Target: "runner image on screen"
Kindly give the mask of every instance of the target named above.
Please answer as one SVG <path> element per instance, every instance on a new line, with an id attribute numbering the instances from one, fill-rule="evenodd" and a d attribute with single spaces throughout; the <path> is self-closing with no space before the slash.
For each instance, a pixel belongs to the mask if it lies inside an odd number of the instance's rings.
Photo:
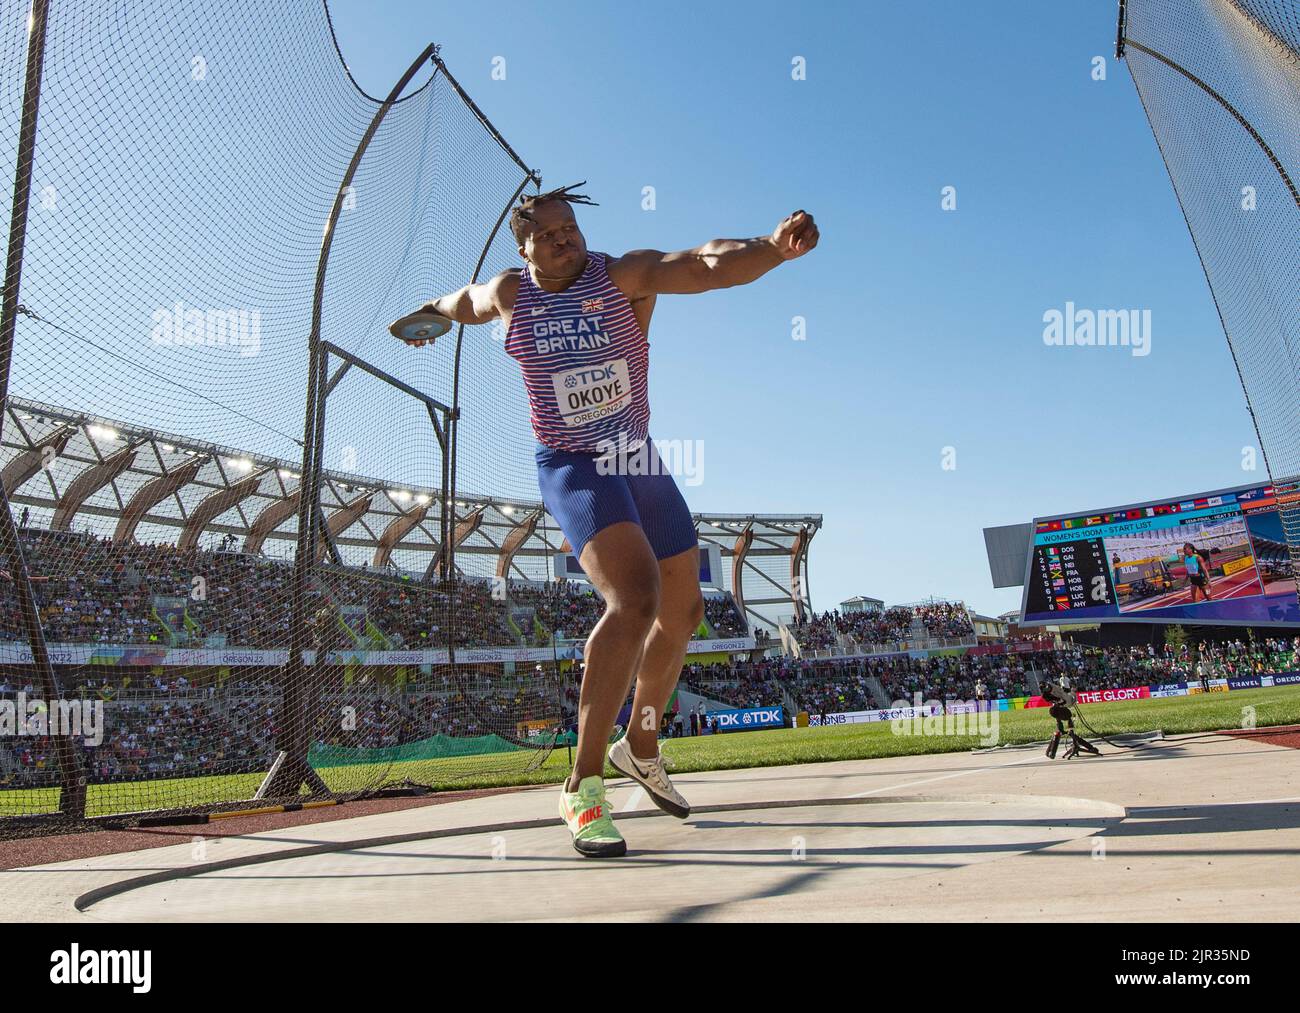
<path id="1" fill-rule="evenodd" d="M 1183 562 L 1188 576 L 1191 593 L 1191 601 L 1196 602 L 1198 590 L 1203 600 L 1208 601 L 1212 599 L 1209 593 L 1209 553 L 1204 550 L 1198 550 L 1189 542 L 1183 545 Z"/>

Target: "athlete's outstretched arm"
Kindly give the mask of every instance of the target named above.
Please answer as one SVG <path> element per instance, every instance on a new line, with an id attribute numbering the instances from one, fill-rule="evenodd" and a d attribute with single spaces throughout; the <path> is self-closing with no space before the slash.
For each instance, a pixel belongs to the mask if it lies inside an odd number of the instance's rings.
<path id="1" fill-rule="evenodd" d="M 770 235 L 751 239 L 717 239 L 693 249 L 670 253 L 654 250 L 631 251 L 609 265 L 610 278 L 631 299 L 660 294 L 693 294 L 750 283 L 782 263 L 804 255 L 818 244 L 819 232 L 812 216 L 801 210 L 785 218 Z"/>
<path id="2" fill-rule="evenodd" d="M 422 307 L 424 311 L 438 314 L 458 323 L 469 324 L 479 324 L 486 323 L 500 316 L 503 298 L 508 287 L 509 271 L 504 271 L 484 283 L 471 283 L 452 293 L 431 300 Z"/>

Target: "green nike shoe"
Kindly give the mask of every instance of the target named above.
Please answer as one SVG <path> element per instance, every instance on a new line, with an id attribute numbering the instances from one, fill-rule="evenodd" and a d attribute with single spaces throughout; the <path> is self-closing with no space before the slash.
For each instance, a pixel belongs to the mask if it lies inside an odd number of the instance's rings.
<path id="1" fill-rule="evenodd" d="M 601 776 L 593 775 L 582 779 L 577 792 L 569 792 L 566 785 L 562 788 L 559 805 L 559 813 L 573 836 L 573 847 L 585 857 L 619 857 L 626 854 L 626 843 L 614 824 Z"/>

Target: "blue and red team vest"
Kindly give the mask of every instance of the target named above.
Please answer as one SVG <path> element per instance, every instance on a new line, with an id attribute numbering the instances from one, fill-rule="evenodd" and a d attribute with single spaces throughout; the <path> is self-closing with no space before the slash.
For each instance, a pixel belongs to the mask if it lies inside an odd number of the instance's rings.
<path id="1" fill-rule="evenodd" d="M 648 381 L 649 344 L 626 297 L 608 277 L 606 253 L 589 252 L 586 267 L 577 280 L 562 292 L 552 293 L 538 289 L 526 267 L 522 272 L 505 348 L 520 364 L 531 409 L 532 426 L 538 442 L 558 450 L 583 453 L 605 453 L 622 446 L 636 448 L 647 439 L 649 422 Z"/>

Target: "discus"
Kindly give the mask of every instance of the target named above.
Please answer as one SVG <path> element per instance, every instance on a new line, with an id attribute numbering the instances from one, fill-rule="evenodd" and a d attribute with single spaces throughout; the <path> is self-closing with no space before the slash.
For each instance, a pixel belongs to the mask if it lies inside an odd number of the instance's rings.
<path id="1" fill-rule="evenodd" d="M 449 331 L 452 325 L 452 321 L 440 315 L 424 311 L 419 311 L 403 317 L 391 324 L 389 330 L 397 338 L 414 346 L 419 347 L 434 340 Z"/>

